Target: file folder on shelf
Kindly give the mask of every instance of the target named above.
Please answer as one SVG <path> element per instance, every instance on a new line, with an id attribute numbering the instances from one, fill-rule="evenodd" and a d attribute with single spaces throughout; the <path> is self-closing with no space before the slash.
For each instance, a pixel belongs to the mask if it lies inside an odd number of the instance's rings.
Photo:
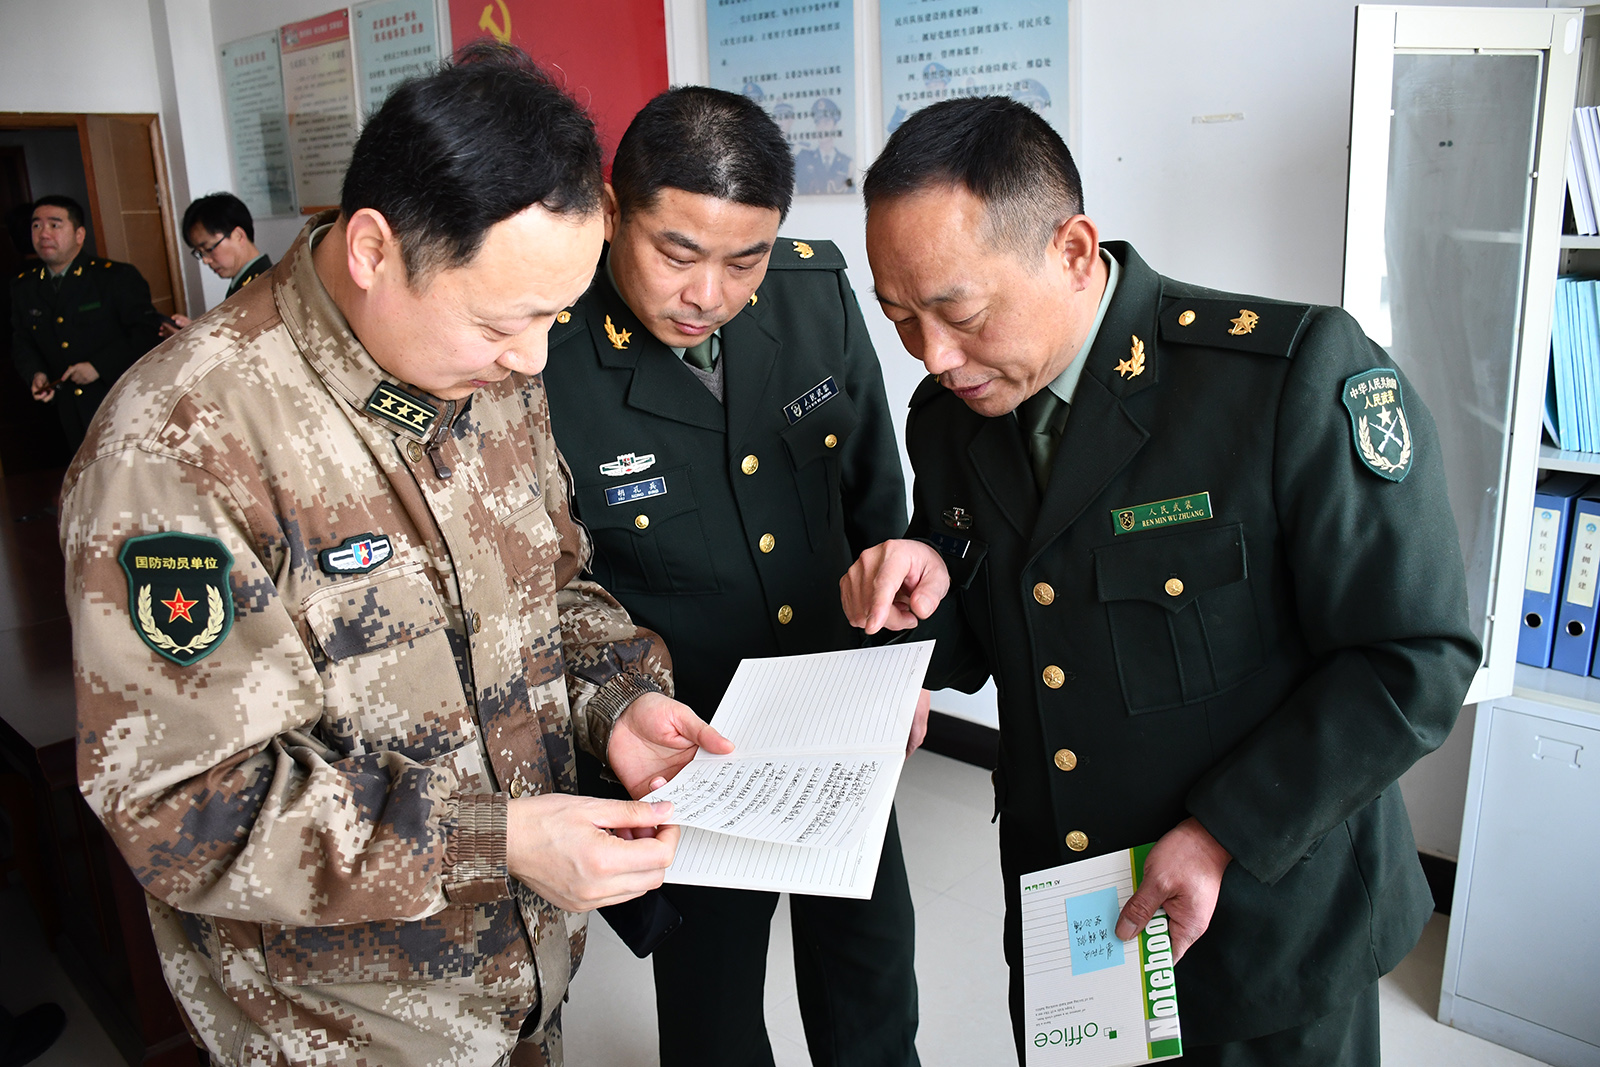
<path id="1" fill-rule="evenodd" d="M 1524 591 L 1522 623 L 1519 633 L 1517 662 L 1542 668 L 1550 667 L 1562 584 L 1564 559 L 1574 502 L 1591 482 L 1587 475 L 1564 472 L 1553 475 L 1536 488 Z"/>
<path id="2" fill-rule="evenodd" d="M 1596 598 L 1596 581 L 1600 574 L 1600 498 L 1591 491 L 1577 498 L 1573 506 L 1572 528 L 1568 543 L 1564 576 L 1560 587 L 1563 591 L 1550 666 L 1555 669 L 1578 675 L 1588 675 L 1594 647 L 1596 618 L 1600 608 L 1600 598 Z"/>

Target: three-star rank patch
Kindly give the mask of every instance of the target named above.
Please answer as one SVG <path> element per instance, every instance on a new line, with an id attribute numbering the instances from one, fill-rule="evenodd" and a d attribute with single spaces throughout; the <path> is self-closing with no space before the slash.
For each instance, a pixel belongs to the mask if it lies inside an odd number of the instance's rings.
<path id="1" fill-rule="evenodd" d="M 130 538 L 122 545 L 118 559 L 129 579 L 129 611 L 135 631 L 153 651 L 182 667 L 192 665 L 216 650 L 229 634 L 235 616 L 229 581 L 233 558 L 222 542 L 213 537 L 176 533 L 161 533 Z"/>
<path id="2" fill-rule="evenodd" d="M 1403 404 L 1403 389 L 1395 370 L 1380 367 L 1353 376 L 1345 381 L 1340 395 L 1350 416 L 1354 447 L 1358 458 L 1372 472 L 1393 482 L 1401 482 L 1412 467 L 1414 458 L 1413 441 Z"/>
<path id="3" fill-rule="evenodd" d="M 319 567 L 328 575 L 364 574 L 371 571 L 390 559 L 393 553 L 391 541 L 388 537 L 366 533 L 347 538 L 338 546 L 322 550 L 318 555 Z"/>
<path id="4" fill-rule="evenodd" d="M 387 382 L 380 382 L 364 406 L 367 412 L 417 434 L 426 435 L 439 413 L 436 407 L 409 394 Z"/>

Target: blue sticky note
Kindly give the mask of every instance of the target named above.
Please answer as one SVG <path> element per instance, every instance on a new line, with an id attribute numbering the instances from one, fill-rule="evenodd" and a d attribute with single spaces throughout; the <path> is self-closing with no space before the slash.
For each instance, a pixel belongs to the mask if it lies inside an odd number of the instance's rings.
<path id="1" fill-rule="evenodd" d="M 1124 944 L 1114 933 L 1120 910 L 1117 891 L 1114 886 L 1066 899 L 1065 903 L 1071 948 L 1071 968 L 1073 975 L 1082 975 L 1124 963 Z"/>

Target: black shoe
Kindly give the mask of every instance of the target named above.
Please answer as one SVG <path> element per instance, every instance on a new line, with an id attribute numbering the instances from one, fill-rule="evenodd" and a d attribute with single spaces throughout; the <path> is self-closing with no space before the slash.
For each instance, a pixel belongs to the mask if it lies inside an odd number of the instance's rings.
<path id="1" fill-rule="evenodd" d="M 54 1003 L 44 1003 L 10 1019 L 8 1039 L 0 1049 L 0 1067 L 20 1067 L 38 1058 L 54 1044 L 65 1028 L 66 1018 L 62 1009 Z"/>

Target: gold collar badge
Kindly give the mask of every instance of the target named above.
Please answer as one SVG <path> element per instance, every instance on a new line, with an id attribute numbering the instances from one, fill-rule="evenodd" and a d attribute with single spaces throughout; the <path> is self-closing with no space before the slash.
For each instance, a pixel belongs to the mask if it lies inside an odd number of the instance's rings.
<path id="1" fill-rule="evenodd" d="M 1259 321 L 1260 315 L 1248 309 L 1241 309 L 1238 317 L 1231 320 L 1232 326 L 1228 333 L 1234 336 L 1243 336 L 1251 333 Z"/>
<path id="2" fill-rule="evenodd" d="M 813 249 L 808 243 L 800 241 L 794 241 L 794 250 L 800 258 L 805 259 L 813 258 L 815 254 Z"/>
<path id="3" fill-rule="evenodd" d="M 615 349 L 620 350 L 627 349 L 631 336 L 631 330 L 619 330 L 615 328 L 609 315 L 605 319 L 604 326 L 607 336 Z"/>
<path id="4" fill-rule="evenodd" d="M 1144 344 L 1135 334 L 1131 339 L 1130 357 L 1116 365 L 1116 372 L 1125 378 L 1133 378 L 1142 374 L 1145 366 L 1145 349 Z"/>

